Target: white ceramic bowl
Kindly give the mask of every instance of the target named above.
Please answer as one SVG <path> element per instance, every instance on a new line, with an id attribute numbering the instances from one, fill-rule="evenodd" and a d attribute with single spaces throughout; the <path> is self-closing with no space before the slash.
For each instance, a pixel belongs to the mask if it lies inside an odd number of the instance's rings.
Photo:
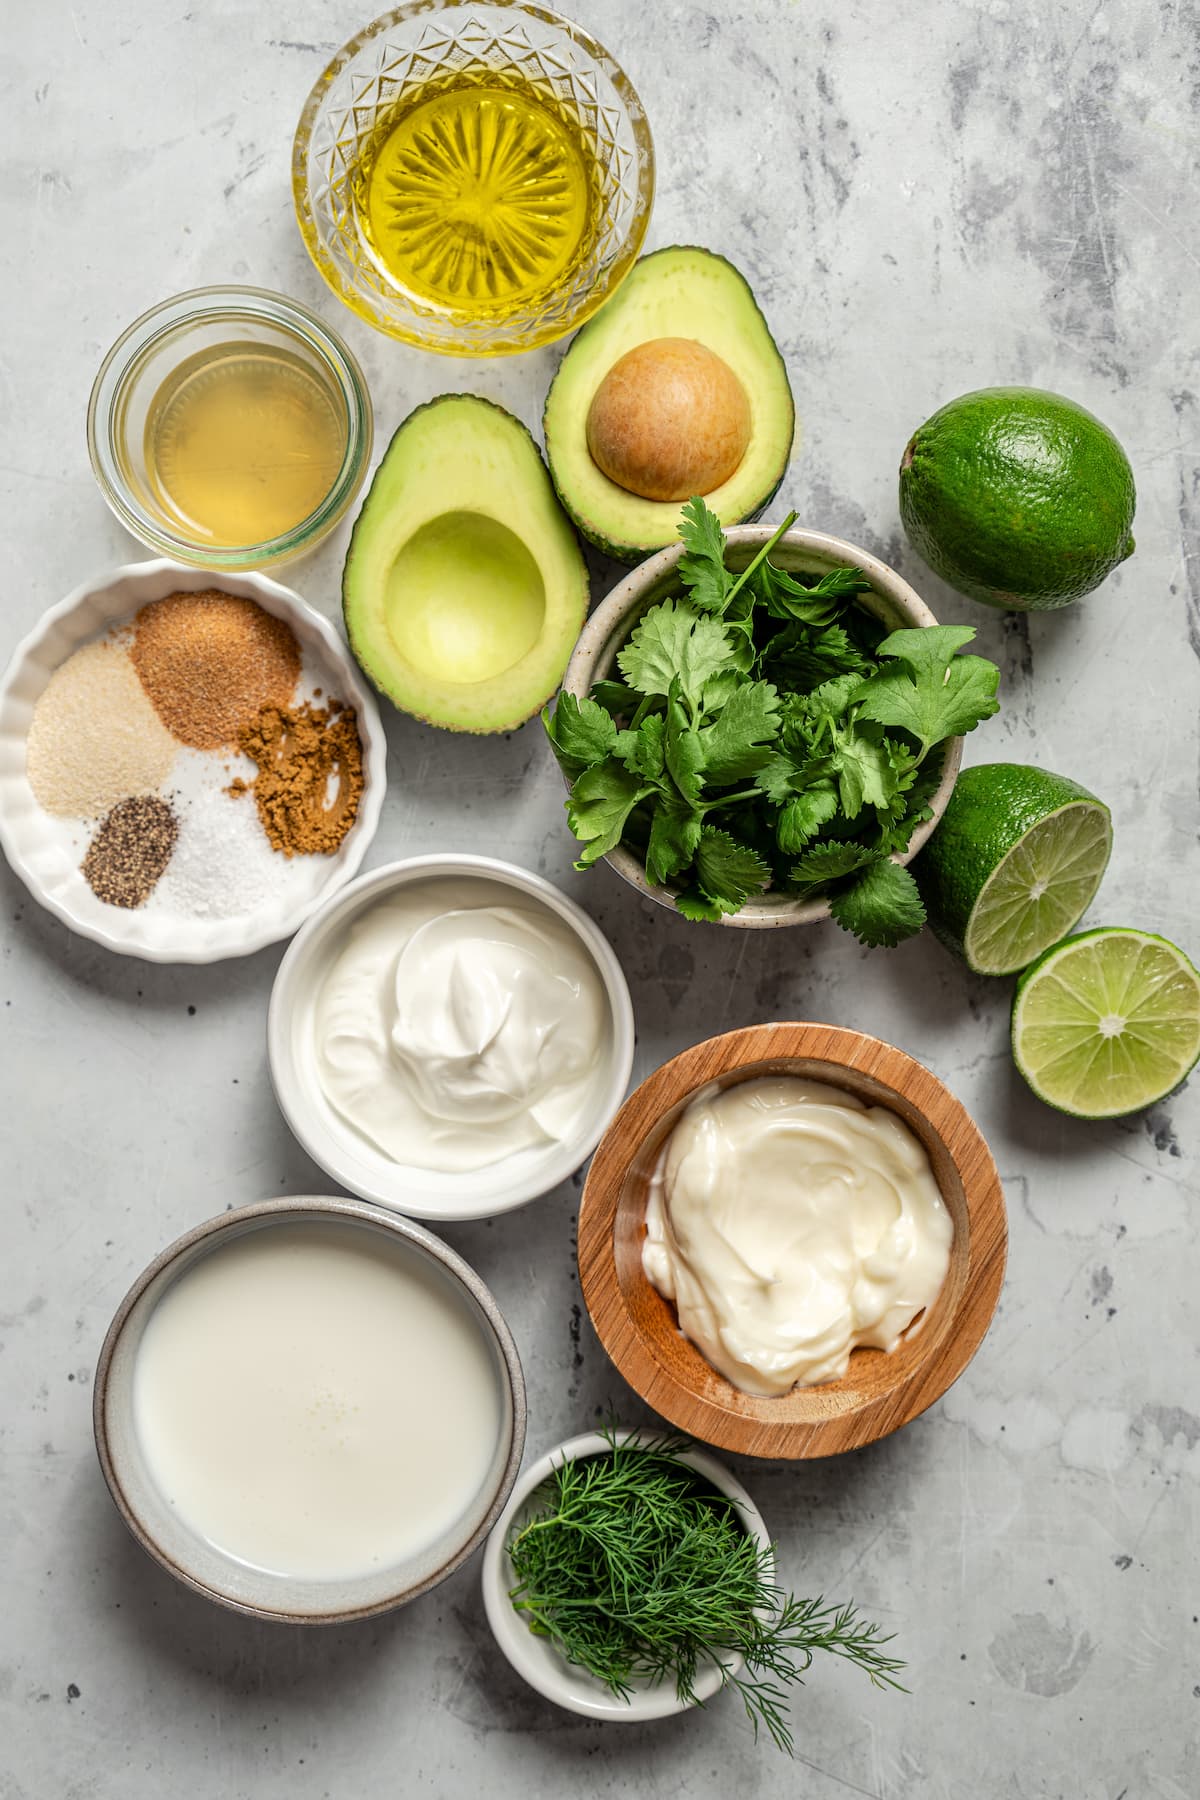
<path id="1" fill-rule="evenodd" d="M 301 922 L 355 873 L 376 830 L 386 784 L 386 744 L 375 700 L 360 678 L 348 650 L 331 625 L 294 592 L 258 573 L 213 572 L 160 559 L 122 566 L 86 582 L 46 612 L 30 634 L 17 646 L 0 686 L 0 847 L 35 899 L 75 931 L 117 952 L 157 962 L 204 963 L 251 953 L 292 934 Z M 153 909 L 123 909 L 100 902 L 79 872 L 80 852 L 69 847 L 65 822 L 50 818 L 36 802 L 26 775 L 26 740 L 34 706 L 55 670 L 81 646 L 134 615 L 141 606 L 176 592 L 215 588 L 252 600 L 290 625 L 322 689 L 355 707 L 364 760 L 365 788 L 354 825 L 332 856 L 303 858 L 304 879 L 281 882 L 281 893 L 246 913 L 232 918 L 192 918 Z"/>
<path id="2" fill-rule="evenodd" d="M 299 1624 L 343 1623 L 398 1607 L 442 1581 L 478 1547 L 500 1511 L 520 1465 L 526 1420 L 524 1380 L 515 1344 L 492 1295 L 471 1267 L 433 1234 L 390 1213 L 341 1197 L 300 1196 L 276 1199 L 238 1208 L 202 1223 L 165 1249 L 138 1277 L 114 1317 L 101 1352 L 94 1385 L 93 1420 L 101 1468 L 113 1498 L 133 1536 L 156 1561 L 192 1589 L 232 1609 L 266 1619 Z M 300 1580 L 252 1567 L 220 1550 L 187 1525 L 161 1493 L 143 1458 L 134 1422 L 133 1375 L 139 1344 L 153 1311 L 168 1288 L 202 1257 L 245 1232 L 324 1220 L 380 1234 L 444 1276 L 481 1329 L 492 1355 L 500 1403 L 500 1432 L 487 1474 L 471 1504 L 430 1545 L 399 1564 L 341 1581 Z M 420 1381 L 420 1370 L 396 1371 L 397 1380 Z"/>
<path id="3" fill-rule="evenodd" d="M 634 1050 L 633 1014 L 627 983 L 615 953 L 592 919 L 544 878 L 517 866 L 485 856 L 449 853 L 412 858 L 371 871 L 347 886 L 306 923 L 286 952 L 274 982 L 268 1016 L 268 1055 L 278 1105 L 303 1148 L 334 1179 L 354 1193 L 407 1214 L 432 1221 L 467 1220 L 507 1212 L 550 1190 L 577 1170 L 591 1154 L 627 1092 Z M 572 1136 L 556 1144 L 517 1153 L 481 1170 L 449 1174 L 395 1163 L 349 1127 L 330 1106 L 320 1087 L 313 1050 L 315 1010 L 323 978 L 351 923 L 375 904 L 413 883 L 461 878 L 495 886 L 499 902 L 531 901 L 549 910 L 571 929 L 596 966 L 608 1003 L 612 1029 L 594 1090 L 594 1104 Z"/>
<path id="4" fill-rule="evenodd" d="M 522 1473 L 489 1536 L 482 1564 L 482 1590 L 488 1621 L 499 1647 L 513 1668 L 544 1697 L 573 1712 L 609 1722 L 633 1723 L 666 1717 L 689 1709 L 670 1681 L 638 1685 L 628 1700 L 620 1699 L 582 1669 L 570 1666 L 545 1638 L 533 1635 L 508 1596 L 515 1579 L 506 1546 L 513 1527 L 527 1507 L 536 1489 L 565 1459 L 604 1454 L 609 1450 L 608 1440 L 599 1432 L 588 1432 L 556 1446 Z M 771 1541 L 760 1512 L 738 1479 L 715 1458 L 696 1447 L 687 1447 L 679 1456 L 715 1489 L 732 1499 L 745 1530 L 767 1550 Z M 721 1690 L 722 1673 L 715 1663 L 702 1666 L 696 1682 L 697 1699 L 704 1702 Z M 621 1442 L 632 1436 L 648 1446 L 667 1441 L 659 1434 L 619 1429 L 615 1435 Z M 730 1674 L 739 1673 L 743 1665 L 740 1657 L 730 1664 Z"/>
<path id="5" fill-rule="evenodd" d="M 617 654 L 647 609 L 680 590 L 677 568 L 685 547 L 679 542 L 644 560 L 610 592 L 586 621 L 563 677 L 562 690 L 584 699 L 595 682 L 612 675 Z M 772 553 L 772 561 L 787 572 L 820 575 L 845 564 L 859 568 L 871 588 L 857 602 L 879 618 L 888 630 L 937 625 L 937 619 L 915 590 L 895 571 L 870 552 L 841 538 L 795 527 L 782 536 Z M 804 900 L 788 894 L 767 892 L 748 901 L 739 911 L 722 916 L 720 925 L 735 928 L 773 928 L 815 922 L 830 916 L 828 903 L 819 899 Z M 957 736 L 947 742 L 941 780 L 930 802 L 931 818 L 917 828 L 906 850 L 891 860 L 907 865 L 929 837 L 946 808 L 961 765 L 963 739 Z M 676 911 L 675 893 L 668 887 L 649 883 L 643 861 L 620 844 L 604 859 L 647 899 Z M 728 567 L 742 570 L 774 533 L 771 527 L 747 525 L 726 531 Z"/>

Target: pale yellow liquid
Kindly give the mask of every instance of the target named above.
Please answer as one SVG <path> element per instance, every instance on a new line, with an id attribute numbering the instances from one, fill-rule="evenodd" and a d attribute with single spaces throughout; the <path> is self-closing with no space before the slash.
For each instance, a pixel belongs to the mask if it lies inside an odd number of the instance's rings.
<path id="1" fill-rule="evenodd" d="M 145 479 L 169 527 L 219 548 L 259 546 L 296 528 L 318 508 L 335 483 L 345 455 L 348 432 L 347 412 L 338 391 L 301 357 L 280 346 L 242 342 L 212 346 L 187 359 L 162 383 L 148 410 L 144 435 Z"/>
<path id="2" fill-rule="evenodd" d="M 578 122 L 530 88 L 518 85 L 484 85 L 466 78 L 405 104 L 382 121 L 353 175 L 353 201 L 361 235 L 384 274 L 416 298 L 476 317 L 503 316 L 534 296 L 570 282 L 590 252 L 600 208 L 598 170 Z"/>

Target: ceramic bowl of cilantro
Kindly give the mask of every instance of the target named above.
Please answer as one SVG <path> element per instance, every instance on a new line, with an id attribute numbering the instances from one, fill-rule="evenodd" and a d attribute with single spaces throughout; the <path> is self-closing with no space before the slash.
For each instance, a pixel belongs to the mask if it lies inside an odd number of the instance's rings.
<path id="1" fill-rule="evenodd" d="M 976 635 L 970 626 L 941 626 L 909 584 L 872 554 L 835 536 L 793 528 L 794 514 L 779 528 L 739 527 L 725 533 L 701 500 L 691 500 L 681 513 L 681 542 L 646 560 L 600 604 L 579 639 L 554 708 L 542 718 L 569 788 L 567 812 L 585 870 L 602 857 L 645 895 L 693 920 L 762 929 L 832 918 L 867 945 L 894 945 L 922 928 L 925 912 L 907 864 L 933 830 L 950 796 L 960 765 L 963 734 L 997 711 L 998 669 L 962 648 Z"/>

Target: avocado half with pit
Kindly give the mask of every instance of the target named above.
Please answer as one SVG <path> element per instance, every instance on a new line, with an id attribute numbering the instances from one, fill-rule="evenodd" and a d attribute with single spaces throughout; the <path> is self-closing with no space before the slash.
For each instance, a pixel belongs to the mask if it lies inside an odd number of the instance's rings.
<path id="1" fill-rule="evenodd" d="M 678 540 L 679 501 L 646 500 L 603 474 L 589 449 L 588 419 L 597 391 L 622 357 L 657 340 L 694 340 L 723 360 L 740 384 L 750 405 L 750 431 L 745 451 L 733 472 L 703 498 L 726 528 L 754 516 L 766 506 L 780 485 L 792 452 L 795 423 L 793 399 L 784 363 L 745 277 L 723 257 L 699 247 L 670 247 L 641 258 L 612 299 L 574 338 L 549 389 L 543 420 L 547 459 L 561 501 L 583 535 L 607 554 L 631 563 Z"/>
<path id="2" fill-rule="evenodd" d="M 544 464 L 526 427 L 502 408 L 475 395 L 444 395 L 415 410 L 394 433 L 354 525 L 343 573 L 343 611 L 351 649 L 369 679 L 401 709 L 433 725 L 461 732 L 490 733 L 512 729 L 534 715 L 557 688 L 586 613 L 589 585 L 580 545 L 558 502 Z"/>

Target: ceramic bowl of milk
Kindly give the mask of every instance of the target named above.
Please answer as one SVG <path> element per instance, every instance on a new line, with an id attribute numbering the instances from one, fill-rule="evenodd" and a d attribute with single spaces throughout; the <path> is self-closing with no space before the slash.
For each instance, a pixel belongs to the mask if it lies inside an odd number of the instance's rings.
<path id="1" fill-rule="evenodd" d="M 504 1505 L 520 1464 L 525 1428 L 524 1382 L 514 1342 L 491 1294 L 467 1264 L 429 1231 L 373 1206 L 341 1198 L 303 1197 L 267 1201 L 225 1213 L 178 1239 L 143 1272 L 121 1305 L 102 1348 L 95 1385 L 94 1422 L 102 1471 L 125 1522 L 148 1553 L 190 1587 L 237 1611 L 295 1623 L 345 1622 L 396 1607 L 442 1581 L 481 1543 Z"/>

